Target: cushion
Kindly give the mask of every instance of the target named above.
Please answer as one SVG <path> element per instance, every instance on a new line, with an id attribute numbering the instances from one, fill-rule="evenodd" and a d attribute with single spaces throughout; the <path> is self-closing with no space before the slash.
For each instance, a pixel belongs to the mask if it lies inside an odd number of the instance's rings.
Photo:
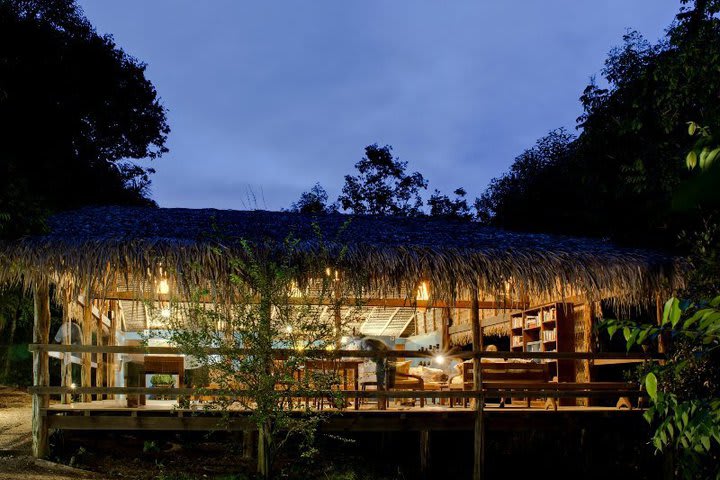
<path id="1" fill-rule="evenodd" d="M 406 375 L 410 373 L 409 370 L 412 362 L 413 361 L 409 360 L 408 361 L 398 362 L 395 363 L 395 369 L 396 373 L 400 373 Z"/>
<path id="2" fill-rule="evenodd" d="M 448 376 L 442 369 L 434 368 L 423 366 L 421 375 L 424 381 L 429 382 L 441 382 L 447 380 Z"/>

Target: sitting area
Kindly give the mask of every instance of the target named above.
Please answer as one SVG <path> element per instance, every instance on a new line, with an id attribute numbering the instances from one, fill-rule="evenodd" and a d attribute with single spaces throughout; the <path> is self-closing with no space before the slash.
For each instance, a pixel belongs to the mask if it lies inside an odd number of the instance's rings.
<path id="1" fill-rule="evenodd" d="M 482 374 L 482 389 L 498 389 L 501 407 L 505 406 L 505 400 L 502 396 L 503 392 L 523 391 L 531 387 L 542 386 L 550 383 L 557 384 L 551 381 L 549 374 L 549 365 L 545 363 L 515 361 L 511 362 L 504 361 L 500 362 L 482 362 L 480 366 Z M 459 372 L 450 380 L 449 390 L 473 390 L 473 361 L 466 361 L 458 366 Z M 544 405 L 546 409 L 558 410 L 555 398 L 548 397 Z M 527 397 L 525 400 L 527 408 L 531 407 L 531 397 Z M 467 407 L 469 399 L 463 399 L 463 405 Z"/>

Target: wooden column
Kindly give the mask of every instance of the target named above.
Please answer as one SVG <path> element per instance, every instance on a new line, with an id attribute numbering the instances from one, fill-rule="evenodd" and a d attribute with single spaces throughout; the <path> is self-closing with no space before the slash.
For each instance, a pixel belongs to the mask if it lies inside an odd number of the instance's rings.
<path id="1" fill-rule="evenodd" d="M 450 344 L 449 323 L 451 318 L 450 309 L 451 308 L 447 307 L 442 309 L 441 334 L 440 347 L 442 352 L 447 352 L 450 348 Z"/>
<path id="2" fill-rule="evenodd" d="M 256 449 L 257 437 L 257 431 L 251 430 L 243 430 L 243 444 L 242 455 L 243 459 L 248 460 L 253 459 L 254 453 Z"/>
<path id="3" fill-rule="evenodd" d="M 475 418 L 474 433 L 474 457 L 473 480 L 481 480 L 484 476 L 484 445 L 485 441 L 484 420 L 484 395 L 481 393 L 474 401 Z M 483 351 L 483 342 L 479 314 L 478 288 L 474 288 L 472 292 L 471 301 L 471 315 L 472 341 L 473 351 L 477 353 Z M 482 388 L 482 372 L 480 366 L 480 359 L 474 356 L 473 361 L 473 389 L 480 392 Z"/>
<path id="4" fill-rule="evenodd" d="M 110 320 L 109 334 L 108 341 L 108 345 L 113 346 L 117 346 L 118 311 L 118 306 L 117 301 L 111 300 L 109 303 L 109 307 L 108 316 Z M 107 353 L 107 384 L 110 388 L 115 386 L 116 365 L 116 355 L 112 353 Z M 108 399 L 113 399 L 116 397 L 112 395 L 108 395 Z"/>
<path id="5" fill-rule="evenodd" d="M 92 331 L 94 326 L 92 310 L 92 303 L 90 297 L 90 287 L 85 289 L 82 324 L 82 345 L 92 345 Z M 82 353 L 81 387 L 91 387 L 92 377 L 91 353 Z M 92 402 L 92 395 L 85 393 L 82 397 L 84 402 Z"/>
<path id="6" fill-rule="evenodd" d="M 32 452 L 34 457 L 41 458 L 48 456 L 48 432 L 47 419 L 42 410 L 49 406 L 49 394 L 33 394 L 32 401 Z M 34 300 L 34 313 L 33 344 L 49 344 L 50 314 L 49 285 L 45 281 L 34 286 L 33 294 Z M 33 351 L 33 386 L 49 386 L 49 364 L 47 351 Z"/>
<path id="7" fill-rule="evenodd" d="M 105 309 L 105 302 L 101 301 L 98 304 L 98 316 L 96 319 L 96 346 L 103 346 L 103 317 Z M 105 365 L 102 353 L 96 353 L 96 362 L 95 385 L 98 387 L 105 386 Z M 96 396 L 96 400 L 102 400 L 105 398 L 101 393 Z M 92 311 L 92 303 L 91 305 L 91 313 Z"/>
<path id="8" fill-rule="evenodd" d="M 596 303 L 586 299 L 586 301 L 583 312 L 584 331 L 583 332 L 583 346 L 582 351 L 589 352 L 593 352 L 593 343 L 592 339 L 593 325 L 593 321 L 596 315 Z M 583 360 L 582 363 L 584 382 L 592 382 L 590 360 Z M 591 406 L 592 398 L 583 399 L 585 406 Z"/>
<path id="9" fill-rule="evenodd" d="M 71 315 L 71 295 L 70 291 L 65 291 L 63 294 L 64 305 L 63 303 L 63 323 L 62 321 L 63 336 L 62 341 L 63 345 L 70 345 L 72 340 L 72 329 L 73 325 Z M 72 375 L 72 355 L 69 351 L 63 354 L 62 361 L 61 386 L 69 387 L 73 384 Z M 72 403 L 72 397 L 68 394 L 64 394 L 61 399 L 62 403 L 67 404 Z"/>
<path id="10" fill-rule="evenodd" d="M 430 430 L 420 430 L 420 466 L 421 478 L 426 479 L 430 477 Z"/>

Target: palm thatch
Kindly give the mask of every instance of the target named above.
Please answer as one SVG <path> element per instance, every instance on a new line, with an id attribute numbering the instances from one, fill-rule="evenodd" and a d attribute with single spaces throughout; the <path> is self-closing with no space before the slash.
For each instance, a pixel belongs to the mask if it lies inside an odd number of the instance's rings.
<path id="1" fill-rule="evenodd" d="M 414 292 L 420 278 L 430 282 L 433 299 L 453 299 L 466 296 L 474 288 L 499 297 L 520 296 L 556 299 L 579 293 L 589 299 L 616 297 L 631 303 L 653 298 L 657 294 L 682 287 L 684 263 L 661 252 L 622 248 L 601 240 L 508 232 L 467 222 L 444 219 L 355 216 L 336 214 L 314 216 L 285 212 L 127 207 L 94 207 L 54 215 L 48 221 L 48 233 L 0 244 L 0 283 L 24 282 L 27 286 L 40 279 L 109 289 L 117 281 L 118 275 L 151 281 L 160 263 L 186 286 L 227 284 L 233 256 L 248 254 L 248 244 L 254 252 L 271 257 L 290 249 L 299 274 L 309 279 L 330 266 L 343 272 L 343 279 L 390 297 L 398 292 Z"/>

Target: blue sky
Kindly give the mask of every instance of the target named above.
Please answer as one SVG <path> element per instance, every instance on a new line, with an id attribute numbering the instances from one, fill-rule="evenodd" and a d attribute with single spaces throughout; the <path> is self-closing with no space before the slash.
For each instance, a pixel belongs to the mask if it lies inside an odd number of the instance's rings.
<path id="1" fill-rule="evenodd" d="M 653 42 L 662 35 L 679 7 L 678 0 L 522 0 L 511 1 L 463 0 L 305 0 L 151 0 L 79 0 L 87 16 L 101 33 L 111 33 L 127 52 L 148 63 L 147 73 L 168 109 L 171 129 L 166 156 L 154 162 L 152 197 L 163 207 L 261 208 L 278 209 L 286 207 L 319 180 L 334 198 L 368 143 L 392 144 L 395 154 L 426 176 L 431 186 L 448 193 L 463 185 L 471 197 L 479 195 L 491 179 L 506 170 L 515 156 L 548 131 L 561 125 L 572 129 L 580 112 L 578 98 L 592 74 L 598 73 L 609 50 L 619 43 L 627 28 L 637 29 Z"/>

